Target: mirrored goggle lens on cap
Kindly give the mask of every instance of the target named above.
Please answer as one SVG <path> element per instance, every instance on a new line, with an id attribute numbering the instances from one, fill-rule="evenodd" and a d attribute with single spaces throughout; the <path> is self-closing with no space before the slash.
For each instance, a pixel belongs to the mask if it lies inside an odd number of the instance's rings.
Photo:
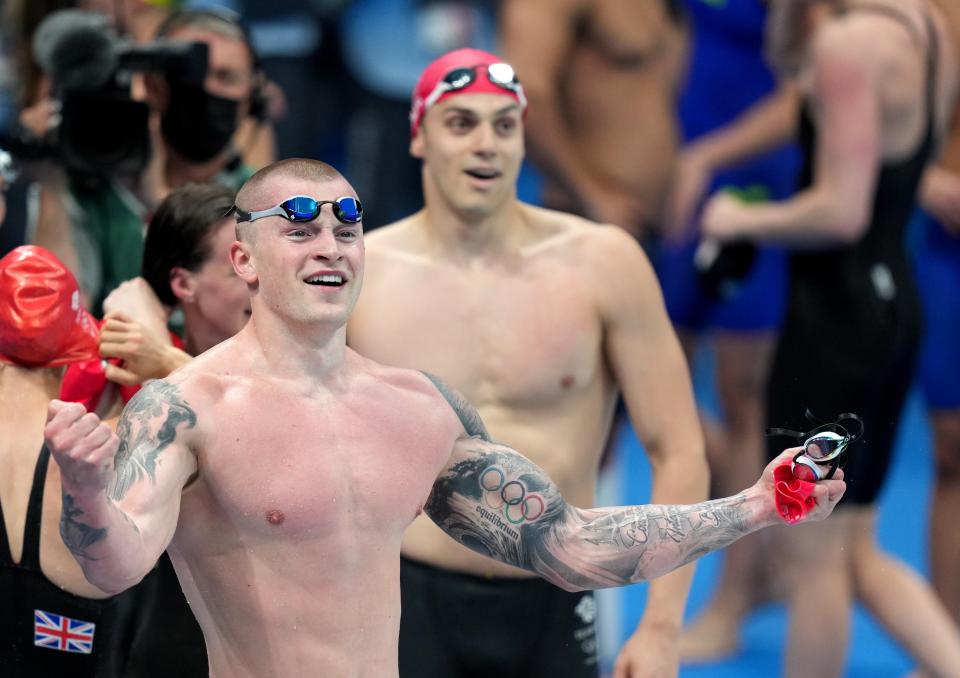
<path id="1" fill-rule="evenodd" d="M 512 66 L 506 63 L 494 63 L 485 67 L 486 74 L 491 83 L 507 90 L 516 91 L 519 85 L 519 81 Z M 445 89 L 452 91 L 463 89 L 473 83 L 477 76 L 477 69 L 482 67 L 463 67 L 452 70 L 444 77 L 442 82 L 446 85 Z"/>
<path id="2" fill-rule="evenodd" d="M 506 63 L 496 63 L 488 66 L 487 70 L 489 79 L 493 83 L 509 89 L 513 89 L 520 83 L 512 66 Z"/>
<path id="3" fill-rule="evenodd" d="M 849 442 L 849 438 L 834 432 L 825 431 L 816 434 L 807 439 L 803 445 L 805 453 L 808 457 L 817 461 L 828 461 L 833 459 L 840 455 L 844 450 Z"/>

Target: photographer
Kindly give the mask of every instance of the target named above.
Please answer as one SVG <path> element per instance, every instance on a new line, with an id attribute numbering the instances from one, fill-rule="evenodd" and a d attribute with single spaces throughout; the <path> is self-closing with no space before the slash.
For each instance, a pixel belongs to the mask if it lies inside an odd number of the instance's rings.
<path id="1" fill-rule="evenodd" d="M 51 178 L 42 181 L 41 208 L 38 212 L 36 241 L 57 251 L 66 262 L 75 262 L 86 305 L 99 314 L 103 298 L 120 282 L 137 276 L 148 216 L 171 189 L 189 182 L 216 181 L 236 189 L 253 171 L 243 163 L 232 141 L 243 120 L 259 116 L 263 108 L 260 93 L 261 76 L 254 51 L 241 25 L 232 14 L 202 10 L 175 12 L 159 27 L 156 44 L 144 48 L 140 61 L 132 60 L 131 71 L 145 71 L 145 102 L 134 101 L 128 89 L 121 97 L 111 96 L 109 106 L 91 106 L 89 114 L 71 116 L 70 102 L 81 98 L 65 99 L 58 134 L 58 154 L 66 168 L 62 184 Z M 83 80 L 82 69 L 93 69 L 98 54 L 83 62 L 75 57 L 56 62 L 58 46 L 63 53 L 84 39 L 81 50 L 103 38 L 87 24 L 83 30 L 39 31 L 34 42 L 35 57 L 52 72 L 56 92 L 58 72 L 62 82 Z M 171 44 L 198 43 L 206 47 L 207 66 L 197 78 L 194 54 L 172 56 Z M 101 155 L 80 152 L 88 145 L 87 135 L 96 136 L 105 150 Z M 111 134 L 127 142 L 110 147 Z M 109 37 L 109 29 L 104 21 L 102 31 Z M 116 79 L 124 83 L 122 72 Z"/>

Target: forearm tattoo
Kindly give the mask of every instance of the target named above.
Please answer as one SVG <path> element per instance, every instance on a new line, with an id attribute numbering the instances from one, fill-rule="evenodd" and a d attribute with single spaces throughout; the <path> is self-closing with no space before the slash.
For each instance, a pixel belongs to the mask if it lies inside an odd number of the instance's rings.
<path id="1" fill-rule="evenodd" d="M 617 586 L 656 577 L 728 544 L 752 530 L 743 507 L 745 495 L 693 505 L 653 505 L 584 510 L 569 506 L 543 471 L 511 449 L 477 441 L 467 458 L 455 463 L 435 484 L 426 508 L 428 515 L 457 541 L 480 553 L 539 574 L 561 587 L 572 590 Z"/>
<path id="2" fill-rule="evenodd" d="M 103 539 L 107 532 L 107 528 L 96 528 L 79 521 L 78 517 L 85 513 L 77 507 L 73 495 L 64 492 L 62 496 L 60 531 L 64 543 L 75 557 L 93 560 L 87 553 L 88 547 Z"/>
<path id="3" fill-rule="evenodd" d="M 155 482 L 157 460 L 162 451 L 174 441 L 179 425 L 184 424 L 191 429 L 197 422 L 196 414 L 190 406 L 181 396 L 177 386 L 161 380 L 153 380 L 143 387 L 126 406 L 117 427 L 117 434 L 120 439 L 120 445 L 114 459 L 115 475 L 109 494 L 114 501 L 119 501 L 134 484 L 145 478 Z"/>

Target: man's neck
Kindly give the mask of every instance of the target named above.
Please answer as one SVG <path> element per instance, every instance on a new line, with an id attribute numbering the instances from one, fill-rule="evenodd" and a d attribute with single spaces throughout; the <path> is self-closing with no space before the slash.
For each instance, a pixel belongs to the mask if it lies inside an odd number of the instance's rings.
<path id="1" fill-rule="evenodd" d="M 259 313 L 255 310 L 251 319 L 238 336 L 243 340 L 252 341 L 257 347 L 271 375 L 281 379 L 308 380 L 312 383 L 333 376 L 342 369 L 346 360 L 346 328 L 343 324 L 336 327 L 326 327 L 319 325 L 298 326 L 260 308 Z"/>
<path id="2" fill-rule="evenodd" d="M 513 252 L 525 243 L 528 237 L 526 226 L 527 222 L 519 202 L 515 199 L 508 200 L 498 209 L 488 214 L 476 217 L 459 212 L 440 199 L 432 200 L 426 194 L 426 207 L 421 213 L 420 223 L 425 231 L 428 242 L 448 257 L 467 259 Z"/>

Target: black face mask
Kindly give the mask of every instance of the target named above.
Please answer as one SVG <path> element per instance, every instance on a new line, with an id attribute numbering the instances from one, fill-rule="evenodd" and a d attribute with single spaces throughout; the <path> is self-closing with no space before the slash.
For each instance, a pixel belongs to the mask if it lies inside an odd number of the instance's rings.
<path id="1" fill-rule="evenodd" d="M 162 118 L 161 127 L 164 138 L 180 155 L 191 161 L 202 162 L 211 160 L 227 147 L 238 127 L 239 100 L 223 98 L 210 94 L 200 87 L 171 83 L 169 108 Z"/>

